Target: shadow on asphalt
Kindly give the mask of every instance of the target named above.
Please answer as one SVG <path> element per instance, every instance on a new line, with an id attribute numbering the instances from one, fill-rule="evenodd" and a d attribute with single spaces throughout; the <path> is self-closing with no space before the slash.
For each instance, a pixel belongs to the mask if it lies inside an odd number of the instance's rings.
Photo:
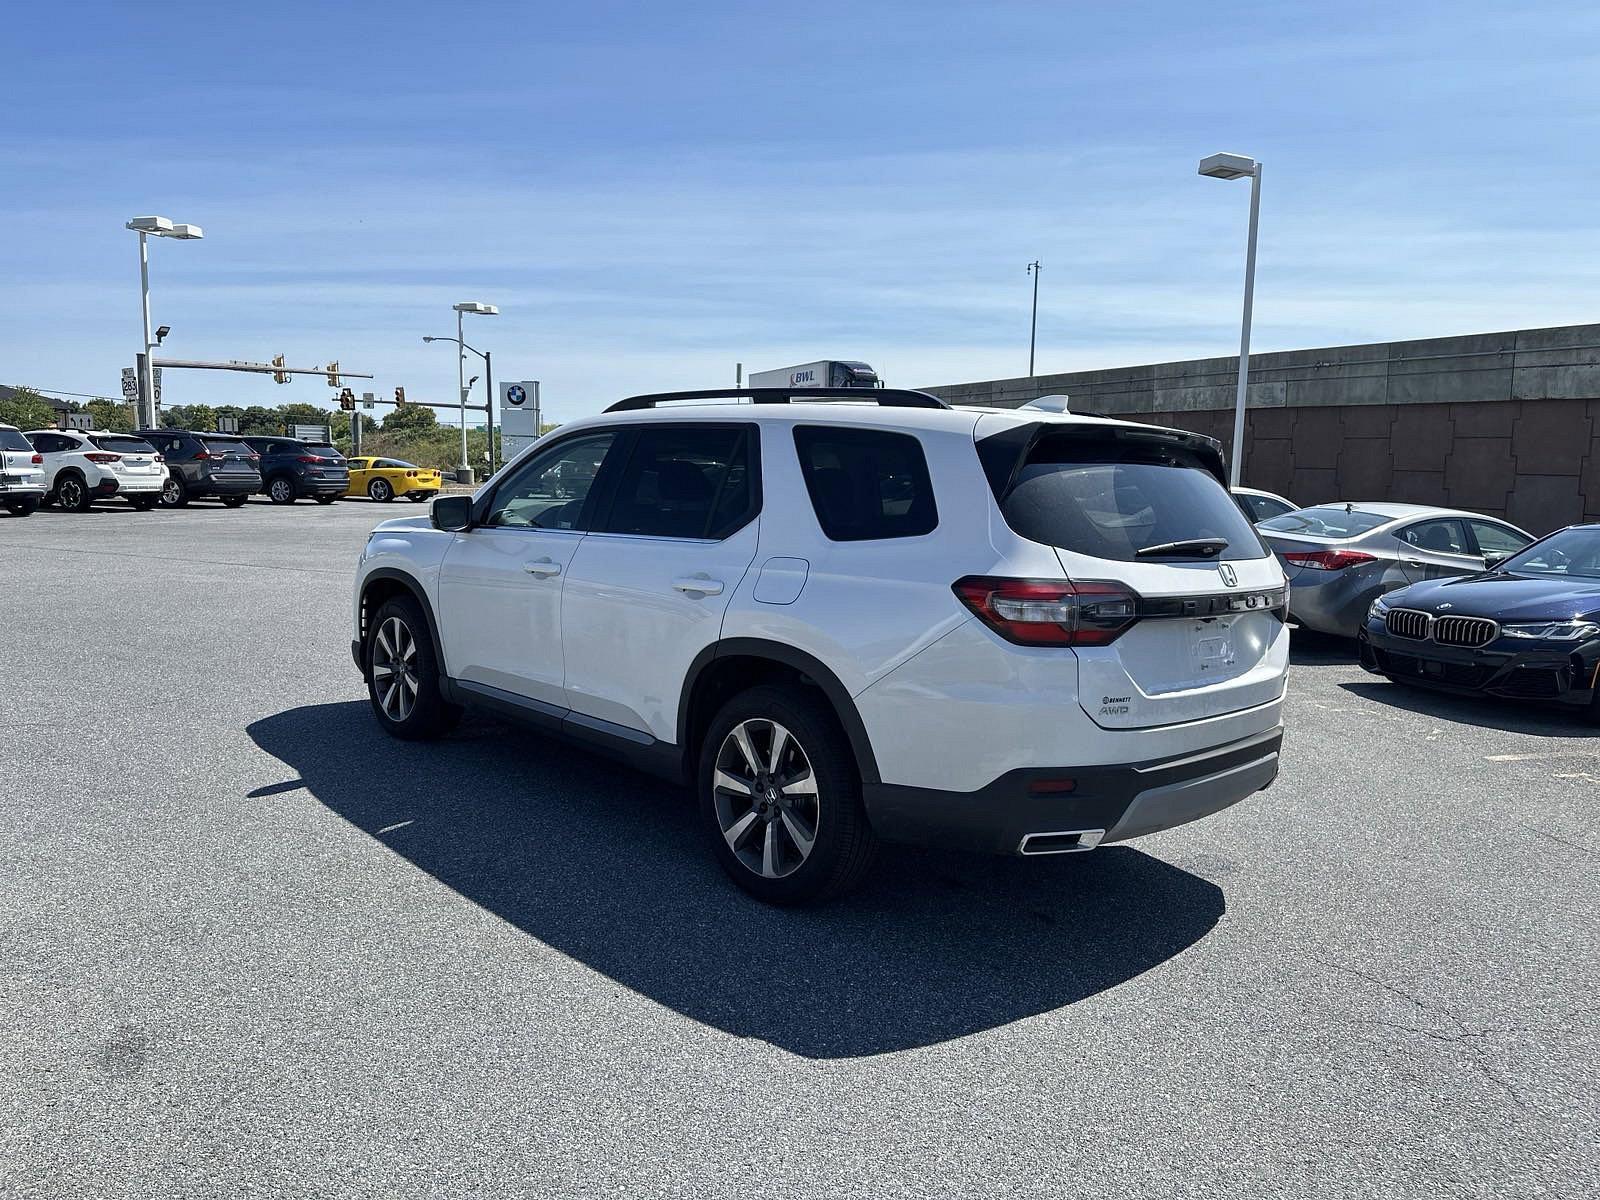
<path id="1" fill-rule="evenodd" d="M 1595 737 L 1598 731 L 1585 720 L 1583 710 L 1553 703 L 1461 695 L 1432 689 L 1419 684 L 1396 682 L 1376 676 L 1358 681 L 1340 683 L 1341 688 L 1355 695 L 1400 709 L 1462 724 L 1502 731 L 1549 737 Z"/>
<path id="2" fill-rule="evenodd" d="M 1357 661 L 1357 644 L 1355 640 L 1317 632 L 1301 626 L 1291 630 L 1290 661 L 1292 665 L 1304 666 L 1349 664 Z"/>
<path id="3" fill-rule="evenodd" d="M 1127 847 L 1034 860 L 946 855 L 890 848 L 862 890 L 832 905 L 800 910 L 771 909 L 750 899 L 727 880 L 707 849 L 688 793 L 516 727 L 471 715 L 454 735 L 429 745 L 397 742 L 379 731 L 365 701 L 301 707 L 258 721 L 247 730 L 257 745 L 289 766 L 318 801 L 465 897 L 541 941 L 662 1005 L 713 1027 L 817 1059 L 871 1055 L 940 1043 L 1074 1003 L 1131 979 L 1182 952 L 1211 931 L 1226 909 L 1223 893 L 1213 883 Z M 267 796 L 285 789 L 276 783 L 251 794 Z"/>

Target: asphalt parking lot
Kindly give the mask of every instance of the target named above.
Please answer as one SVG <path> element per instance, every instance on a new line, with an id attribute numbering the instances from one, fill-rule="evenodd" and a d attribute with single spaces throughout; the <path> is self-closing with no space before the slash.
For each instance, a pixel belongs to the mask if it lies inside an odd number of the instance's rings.
<path id="1" fill-rule="evenodd" d="M 401 745 L 378 732 L 348 653 L 349 589 L 356 552 L 375 521 L 424 510 L 355 502 L 134 513 L 121 506 L 0 521 L 0 784 L 0 1194 L 20 1196 L 637 1195 L 715 1196 L 1579 1196 L 1600 1193 L 1600 1060 L 1596 731 L 1571 714 L 1470 702 L 1404 689 L 1364 675 L 1339 644 L 1296 645 L 1285 769 L 1275 788 L 1200 824 L 1084 856 L 1022 862 L 892 851 L 863 892 L 817 911 L 766 910 L 735 890 L 702 847 L 685 798 L 643 777 L 483 717 L 437 745 Z"/>

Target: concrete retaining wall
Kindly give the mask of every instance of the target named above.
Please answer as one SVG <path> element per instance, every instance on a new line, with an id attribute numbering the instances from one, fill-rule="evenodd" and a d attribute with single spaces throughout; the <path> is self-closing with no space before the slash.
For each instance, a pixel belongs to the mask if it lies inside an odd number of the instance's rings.
<path id="1" fill-rule="evenodd" d="M 1251 355 L 1244 481 L 1307 504 L 1330 500 L 1386 500 L 1444 504 L 1500 516 L 1536 533 L 1583 520 L 1600 521 L 1600 324 L 1435 339 Z M 1040 395 L 1068 393 L 1074 409 L 1196 430 L 1230 443 L 1238 358 L 1233 357 L 932 387 L 948 403 L 1014 407 Z"/>

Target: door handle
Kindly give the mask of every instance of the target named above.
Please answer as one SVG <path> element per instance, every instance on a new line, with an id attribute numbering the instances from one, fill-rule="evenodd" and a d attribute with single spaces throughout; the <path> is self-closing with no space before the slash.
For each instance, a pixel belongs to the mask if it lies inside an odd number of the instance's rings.
<path id="1" fill-rule="evenodd" d="M 718 595 L 723 591 L 724 585 L 722 581 L 714 580 L 704 577 L 677 578 L 672 584 L 673 588 L 687 594 Z"/>
<path id="2" fill-rule="evenodd" d="M 523 568 L 525 572 L 541 578 L 553 577 L 561 573 L 561 565 L 549 559 L 542 559 L 525 563 Z"/>

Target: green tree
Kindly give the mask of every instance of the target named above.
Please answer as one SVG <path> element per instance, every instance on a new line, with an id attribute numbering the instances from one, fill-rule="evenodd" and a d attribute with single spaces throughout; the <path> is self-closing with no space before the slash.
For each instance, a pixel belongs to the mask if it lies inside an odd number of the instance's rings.
<path id="1" fill-rule="evenodd" d="M 437 417 L 433 409 L 423 406 L 408 405 L 396 407 L 384 416 L 382 423 L 382 430 L 387 433 L 399 433 L 431 429 L 437 427 Z"/>
<path id="2" fill-rule="evenodd" d="M 83 409 L 91 415 L 95 428 L 113 432 L 129 432 L 135 427 L 135 417 L 132 405 L 101 399 L 87 401 Z"/>
<path id="3" fill-rule="evenodd" d="M 39 393 L 26 388 L 17 388 L 12 399 L 0 399 L 0 423 L 14 425 L 23 430 L 53 428 L 57 423 L 56 410 Z"/>
<path id="4" fill-rule="evenodd" d="M 237 415 L 240 420 L 240 434 L 258 436 L 283 434 L 284 426 L 278 410 L 257 406 L 241 409 L 233 409 L 229 415 Z"/>
<path id="5" fill-rule="evenodd" d="M 187 429 L 198 432 L 215 432 L 217 411 L 208 405 L 190 405 L 186 406 L 174 406 L 163 411 L 163 422 L 166 427 Z"/>

